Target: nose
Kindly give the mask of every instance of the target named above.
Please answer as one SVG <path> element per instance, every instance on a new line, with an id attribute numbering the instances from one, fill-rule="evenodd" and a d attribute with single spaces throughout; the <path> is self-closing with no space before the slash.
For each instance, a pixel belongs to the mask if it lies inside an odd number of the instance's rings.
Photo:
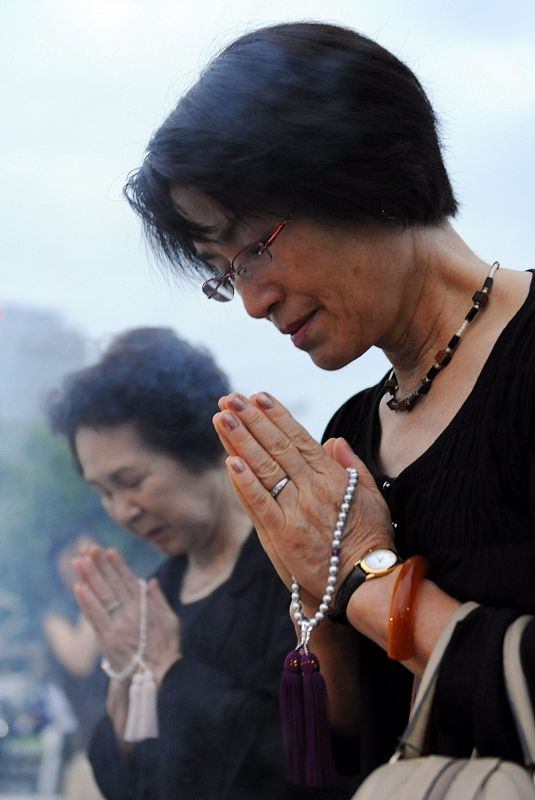
<path id="1" fill-rule="evenodd" d="M 284 292 L 282 288 L 278 283 L 259 278 L 249 281 L 238 282 L 236 287 L 243 303 L 245 309 L 248 315 L 254 318 L 259 319 L 267 318 L 271 313 L 273 308 L 283 300 L 284 296 Z"/>
<path id="2" fill-rule="evenodd" d="M 129 493 L 116 492 L 111 499 L 108 499 L 106 503 L 106 509 L 114 521 L 123 528 L 131 529 L 133 524 L 142 513 L 140 506 Z"/>

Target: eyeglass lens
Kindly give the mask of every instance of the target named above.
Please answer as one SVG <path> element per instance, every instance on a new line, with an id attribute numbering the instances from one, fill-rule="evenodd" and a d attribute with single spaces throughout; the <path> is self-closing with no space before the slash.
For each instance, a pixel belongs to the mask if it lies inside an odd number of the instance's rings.
<path id="1" fill-rule="evenodd" d="M 228 302 L 234 297 L 234 289 L 230 275 L 222 278 L 213 278 L 206 281 L 202 286 L 202 290 L 209 299 L 213 299 L 219 302 Z"/>

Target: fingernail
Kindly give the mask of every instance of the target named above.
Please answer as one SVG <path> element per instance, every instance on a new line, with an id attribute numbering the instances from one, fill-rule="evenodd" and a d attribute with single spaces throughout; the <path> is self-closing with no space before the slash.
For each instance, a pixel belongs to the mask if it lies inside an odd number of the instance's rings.
<path id="1" fill-rule="evenodd" d="M 241 411 L 245 409 L 246 403 L 246 398 L 239 394 L 236 394 L 232 396 L 228 402 L 228 405 L 236 411 Z"/>
<path id="2" fill-rule="evenodd" d="M 234 430 L 238 427 L 239 423 L 235 416 L 228 412 L 224 412 L 222 415 L 222 421 L 224 426 L 229 430 Z"/>
<path id="3" fill-rule="evenodd" d="M 234 472 L 240 474 L 245 471 L 245 463 L 241 459 L 237 457 L 232 457 L 234 458 L 229 459 L 229 463 Z"/>
<path id="4" fill-rule="evenodd" d="M 274 405 L 274 401 L 272 397 L 265 392 L 261 392 L 255 395 L 255 400 L 258 405 L 263 408 L 267 409 L 271 409 Z"/>

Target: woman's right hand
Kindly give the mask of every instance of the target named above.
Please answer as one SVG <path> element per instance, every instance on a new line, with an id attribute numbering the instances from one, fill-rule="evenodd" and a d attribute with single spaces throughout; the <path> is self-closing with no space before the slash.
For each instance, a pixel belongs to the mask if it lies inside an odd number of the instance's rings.
<path id="1" fill-rule="evenodd" d="M 265 393 L 260 393 L 249 399 L 234 393 L 220 400 L 221 413 L 214 416 L 215 427 L 229 455 L 227 462 L 230 477 L 241 503 L 253 522 L 265 549 L 283 580 L 289 585 L 294 574 L 302 588 L 302 598 L 308 593 L 307 604 L 313 598 L 321 598 L 325 590 L 327 569 L 332 552 L 332 534 L 348 479 L 345 467 L 355 467 L 360 474 L 359 483 L 347 520 L 345 537 L 340 555 L 339 585 L 357 561 L 373 547 L 393 547 L 393 535 L 389 510 L 370 473 L 344 439 L 337 439 L 321 447 L 281 404 Z M 269 491 L 285 475 L 291 479 L 287 486 L 274 500 Z"/>
<path id="2" fill-rule="evenodd" d="M 105 550 L 97 546 L 86 548 L 80 558 L 75 559 L 74 564 L 78 579 L 74 592 L 83 613 L 94 629 L 99 649 L 106 658 L 115 672 L 121 672 L 129 665 L 139 648 L 140 600 L 139 580 L 126 564 L 121 555 L 114 549 Z M 171 665 L 181 657 L 180 626 L 179 620 L 165 599 L 156 580 L 150 579 L 147 588 L 147 607 L 146 644 L 143 660 L 152 671 L 158 685 Z"/>

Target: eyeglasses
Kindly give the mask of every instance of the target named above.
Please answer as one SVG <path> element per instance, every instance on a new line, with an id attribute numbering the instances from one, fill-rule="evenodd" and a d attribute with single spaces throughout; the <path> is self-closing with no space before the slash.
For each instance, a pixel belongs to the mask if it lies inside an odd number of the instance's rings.
<path id="1" fill-rule="evenodd" d="M 263 242 L 258 242 L 247 245 L 238 252 L 231 261 L 230 269 L 223 275 L 209 279 L 202 284 L 202 290 L 206 296 L 219 302 L 227 302 L 233 299 L 234 293 L 234 286 L 236 277 L 258 275 L 262 269 L 270 264 L 273 259 L 269 248 L 288 223 L 290 216 L 289 214 Z"/>

